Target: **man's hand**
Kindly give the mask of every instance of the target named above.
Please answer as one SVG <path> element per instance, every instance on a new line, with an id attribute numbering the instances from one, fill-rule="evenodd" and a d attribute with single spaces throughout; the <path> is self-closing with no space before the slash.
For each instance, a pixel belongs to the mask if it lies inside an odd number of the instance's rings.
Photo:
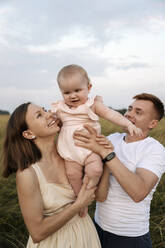
<path id="1" fill-rule="evenodd" d="M 80 146 L 84 148 L 88 149 L 99 155 L 101 155 L 109 152 L 109 153 L 113 151 L 114 149 L 114 148 L 110 141 L 103 135 L 97 135 L 97 134 L 96 130 L 89 125 L 85 124 L 84 127 L 88 132 L 89 133 L 85 133 L 81 131 L 75 131 L 73 137 L 76 141 L 75 140 L 75 145 Z M 103 151 L 106 150 L 105 152 Z"/>

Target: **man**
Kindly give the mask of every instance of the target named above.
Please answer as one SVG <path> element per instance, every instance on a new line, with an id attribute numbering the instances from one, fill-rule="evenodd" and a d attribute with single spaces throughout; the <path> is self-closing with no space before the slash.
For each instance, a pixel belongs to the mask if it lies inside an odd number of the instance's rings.
<path id="1" fill-rule="evenodd" d="M 164 107 L 162 102 L 154 95 L 143 93 L 133 97 L 134 101 L 128 108 L 128 109 L 124 116 L 143 131 L 143 136 L 132 136 L 128 133 L 117 133 L 113 134 L 108 137 L 113 146 L 108 145 L 104 138 L 100 136 L 96 137 L 95 131 L 91 127 L 86 126 L 90 134 L 85 135 L 80 132 L 75 132 L 75 138 L 82 142 L 75 142 L 82 147 L 90 149 L 94 152 L 98 153 L 103 159 L 103 161 L 106 165 L 102 179 L 97 191 L 97 199 L 105 202 L 97 202 L 96 207 L 95 218 L 96 226 L 101 242 L 103 248 L 151 248 L 152 246 L 149 231 L 149 222 L 150 206 L 153 194 L 160 179 L 165 170 L 165 148 L 156 140 L 148 136 L 150 130 L 156 127 L 159 121 L 164 115 Z M 109 180 L 109 189 L 106 194 L 108 182 Z M 105 196 L 107 196 L 105 201 Z"/>

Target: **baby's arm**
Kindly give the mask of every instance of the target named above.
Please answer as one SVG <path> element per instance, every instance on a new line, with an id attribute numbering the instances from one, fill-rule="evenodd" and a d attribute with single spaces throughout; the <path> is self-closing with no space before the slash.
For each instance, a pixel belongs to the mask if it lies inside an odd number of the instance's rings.
<path id="1" fill-rule="evenodd" d="M 109 121 L 122 127 L 127 129 L 131 135 L 135 134 L 136 135 L 142 135 L 142 133 L 141 129 L 137 128 L 134 124 L 118 112 L 112 109 L 111 109 L 103 104 L 103 102 L 99 101 L 96 100 L 94 103 L 94 112 L 99 116 Z"/>

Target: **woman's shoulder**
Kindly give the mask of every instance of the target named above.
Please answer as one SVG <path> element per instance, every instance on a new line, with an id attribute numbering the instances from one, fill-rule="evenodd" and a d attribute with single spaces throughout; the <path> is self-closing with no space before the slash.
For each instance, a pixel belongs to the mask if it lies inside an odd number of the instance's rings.
<path id="1" fill-rule="evenodd" d="M 36 174 L 33 168 L 31 167 L 33 166 L 31 166 L 23 170 L 21 170 L 19 169 L 16 174 L 16 183 L 18 184 L 22 184 L 23 182 L 23 185 L 27 184 L 31 183 L 30 184 L 35 181 L 36 181 Z"/>

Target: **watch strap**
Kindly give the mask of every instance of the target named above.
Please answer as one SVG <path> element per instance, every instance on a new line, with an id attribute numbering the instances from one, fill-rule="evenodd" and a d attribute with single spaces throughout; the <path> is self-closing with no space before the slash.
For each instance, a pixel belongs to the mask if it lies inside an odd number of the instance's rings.
<path id="1" fill-rule="evenodd" d="M 102 160 L 103 163 L 107 163 L 106 162 L 111 160 L 116 156 L 115 152 L 112 152 L 110 153 L 103 159 Z"/>

